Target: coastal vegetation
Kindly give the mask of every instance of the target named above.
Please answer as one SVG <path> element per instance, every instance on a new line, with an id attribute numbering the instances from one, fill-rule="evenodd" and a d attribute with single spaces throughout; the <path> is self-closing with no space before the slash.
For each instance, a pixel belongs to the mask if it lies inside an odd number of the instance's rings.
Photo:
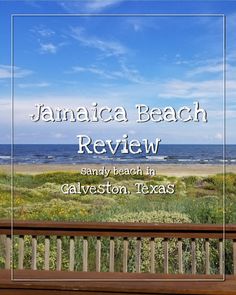
<path id="1" fill-rule="evenodd" d="M 51 173 L 34 174 L 15 174 L 13 181 L 14 185 L 13 198 L 13 208 L 14 218 L 24 220 L 97 221 L 107 221 L 112 217 L 123 214 L 125 223 L 125 216 L 129 213 L 133 213 L 143 211 L 147 213 L 160 210 L 172 213 L 176 212 L 187 215 L 193 223 L 222 223 L 224 202 L 223 194 L 224 190 L 222 174 L 205 177 L 190 176 L 186 177 L 177 177 L 160 175 L 152 177 L 145 175 L 115 175 L 111 175 L 106 178 L 100 176 L 90 175 L 83 175 L 77 172 L 49 172 Z M 109 194 L 98 195 L 82 194 L 63 194 L 61 190 L 61 186 L 66 183 L 72 184 L 91 185 L 98 186 L 108 181 L 114 185 L 126 186 L 131 194 L 119 194 L 115 195 Z M 225 175 L 225 193 L 226 223 L 236 223 L 236 174 L 230 173 Z M 2 205 L 0 211 L 0 218 L 5 219 L 10 217 L 11 207 L 11 176 L 6 173 L 0 173 L 0 200 Z M 137 194 L 135 187 L 136 182 L 141 182 L 147 185 L 164 185 L 171 183 L 175 185 L 175 190 L 173 194 L 146 194 L 148 195 Z"/>

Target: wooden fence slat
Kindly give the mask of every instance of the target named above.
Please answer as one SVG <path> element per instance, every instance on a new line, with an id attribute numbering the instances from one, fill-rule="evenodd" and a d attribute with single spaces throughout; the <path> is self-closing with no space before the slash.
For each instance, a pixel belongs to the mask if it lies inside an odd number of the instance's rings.
<path id="1" fill-rule="evenodd" d="M 114 272 L 114 252 L 115 248 L 114 239 L 112 236 L 110 239 L 110 251 L 109 255 L 110 253 L 109 258 L 109 272 Z"/>
<path id="2" fill-rule="evenodd" d="M 83 240 L 83 271 L 86 272 L 88 271 L 88 241 L 87 237 L 84 237 Z"/>
<path id="3" fill-rule="evenodd" d="M 233 272 L 235 276 L 236 274 L 236 240 L 233 240 Z"/>
<path id="4" fill-rule="evenodd" d="M 37 268 L 37 238 L 36 236 L 32 236 L 32 259 L 31 268 L 32 270 L 36 270 Z"/>
<path id="5" fill-rule="evenodd" d="M 223 246 L 223 241 L 221 238 L 219 241 L 219 273 L 222 275 L 224 271 L 224 261 L 223 263 L 224 259 Z"/>
<path id="6" fill-rule="evenodd" d="M 125 238 L 123 240 L 123 272 L 127 272 L 127 268 L 128 256 L 128 240 L 129 239 Z"/>
<path id="7" fill-rule="evenodd" d="M 182 274 L 183 274 L 183 247 L 182 243 L 183 245 L 182 239 L 178 239 L 178 261 L 179 273 Z"/>
<path id="8" fill-rule="evenodd" d="M 192 266 L 192 274 L 196 274 L 196 241 L 195 239 L 191 239 L 191 250 Z"/>
<path id="9" fill-rule="evenodd" d="M 10 269 L 11 267 L 11 236 L 9 235 L 7 235 L 5 239 L 5 252 L 6 250 L 5 255 L 5 269 Z"/>
<path id="10" fill-rule="evenodd" d="M 100 237 L 97 237 L 96 246 L 96 272 L 100 272 L 101 268 L 101 241 Z"/>
<path id="11" fill-rule="evenodd" d="M 74 237 L 70 237 L 69 244 L 70 242 L 69 247 L 69 271 L 74 271 L 75 259 L 75 241 Z"/>
<path id="12" fill-rule="evenodd" d="M 166 238 L 165 237 L 163 242 L 164 246 L 164 273 L 167 274 L 168 274 L 169 270 L 169 255 L 168 251 L 169 253 L 168 248 L 168 239 Z"/>
<path id="13" fill-rule="evenodd" d="M 24 268 L 24 238 L 23 236 L 19 236 L 19 256 L 18 265 L 18 269 L 20 269 L 20 270 Z"/>
<path id="14" fill-rule="evenodd" d="M 155 273 L 155 240 L 156 239 L 152 238 L 150 240 L 150 271 L 151 273 Z"/>
<path id="15" fill-rule="evenodd" d="M 57 248 L 56 263 L 56 270 L 59 271 L 61 270 L 62 264 L 62 242 L 61 237 L 58 236 L 57 239 Z"/>
<path id="16" fill-rule="evenodd" d="M 205 263 L 206 269 L 206 274 L 210 274 L 210 244 L 209 239 L 206 239 L 205 242 L 205 246 L 206 256 L 205 260 L 206 259 Z"/>
<path id="17" fill-rule="evenodd" d="M 45 248 L 44 263 L 44 268 L 45 270 L 49 270 L 49 266 L 50 252 L 50 238 L 51 237 L 47 236 L 45 238 Z"/>
<path id="18" fill-rule="evenodd" d="M 139 273 L 140 273 L 141 269 L 141 242 L 142 244 L 141 238 L 137 238 L 136 243 L 136 272 Z"/>

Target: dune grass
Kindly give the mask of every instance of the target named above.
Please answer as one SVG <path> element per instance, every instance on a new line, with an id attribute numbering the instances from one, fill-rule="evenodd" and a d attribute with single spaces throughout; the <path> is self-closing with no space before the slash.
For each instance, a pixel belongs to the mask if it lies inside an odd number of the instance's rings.
<path id="1" fill-rule="evenodd" d="M 29 174 L 16 174 L 14 177 L 14 219 L 45 220 L 62 220 L 85 221 L 106 221 L 116 215 L 131 212 L 139 212 L 141 208 L 145 212 L 163 210 L 169 212 L 177 212 L 185 214 L 195 223 L 222 223 L 223 203 L 223 175 L 219 174 L 207 177 L 201 177 L 191 176 L 187 177 L 147 176 L 111 176 L 105 179 L 101 176 L 86 176 L 73 172 L 52 172 L 33 175 Z M 132 193 L 128 195 L 113 195 L 109 194 L 99 195 L 64 195 L 60 190 L 61 184 L 68 183 L 74 184 L 79 182 L 83 185 L 100 185 L 108 180 L 113 184 L 127 186 Z M 225 177 L 225 189 L 226 223 L 236 223 L 236 174 L 229 173 Z M 0 219 L 8 218 L 11 210 L 11 176 L 5 173 L 0 173 L 0 200 L 2 205 L 0 211 Z M 155 194 L 141 195 L 135 192 L 134 185 L 137 181 L 147 184 L 160 184 L 175 183 L 175 193 L 172 195 L 159 195 Z"/>

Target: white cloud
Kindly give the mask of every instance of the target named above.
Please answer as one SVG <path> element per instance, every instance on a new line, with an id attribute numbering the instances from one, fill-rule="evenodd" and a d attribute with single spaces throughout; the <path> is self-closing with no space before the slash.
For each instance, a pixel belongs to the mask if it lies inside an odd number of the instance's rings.
<path id="1" fill-rule="evenodd" d="M 38 31 L 37 31 L 39 35 L 41 35 L 43 37 L 50 37 L 56 34 L 55 33 L 53 30 L 45 28 L 38 28 Z"/>
<path id="2" fill-rule="evenodd" d="M 45 82 L 42 82 L 38 83 L 20 83 L 16 85 L 20 88 L 42 88 L 49 87 L 50 85 L 50 83 Z"/>
<path id="3" fill-rule="evenodd" d="M 109 73 L 103 70 L 96 67 L 97 66 L 84 67 L 78 66 L 76 66 L 72 68 L 72 73 L 79 73 L 86 72 L 94 74 L 99 76 L 103 78 L 112 79 L 114 78 L 112 73 L 110 71 Z"/>
<path id="4" fill-rule="evenodd" d="M 125 46 L 118 42 L 117 41 L 105 40 L 100 39 L 94 36 L 90 36 L 86 33 L 84 28 L 80 27 L 73 27 L 72 26 L 70 35 L 76 40 L 78 41 L 84 46 L 97 49 L 99 50 L 108 57 L 113 56 L 122 56 L 126 54 L 128 50 Z"/>
<path id="5" fill-rule="evenodd" d="M 163 98 L 192 98 L 190 99 L 199 98 L 206 98 L 204 99 L 213 98 L 217 98 L 222 99 L 223 95 L 223 81 L 221 80 L 216 80 L 194 81 L 190 81 L 173 79 L 164 83 L 163 83 L 159 96 Z"/>
<path id="6" fill-rule="evenodd" d="M 62 2 L 58 4 L 66 11 L 71 13 L 86 12 L 88 13 L 93 12 L 99 12 L 101 11 L 112 7 L 118 5 L 124 1 L 125 0 L 95 0 L 91 1 L 75 2 Z"/>
<path id="7" fill-rule="evenodd" d="M 24 1 L 24 5 L 28 5 L 32 7 L 38 9 L 36 8 L 41 8 L 41 4 L 40 6 L 39 3 L 41 1 L 34 0 L 36 1 L 32 0 L 30 1 Z"/>
<path id="8" fill-rule="evenodd" d="M 56 54 L 60 47 L 67 45 L 67 44 L 63 39 L 60 43 L 56 37 L 58 38 L 58 34 L 53 30 L 44 25 L 38 25 L 40 26 L 35 26 L 29 31 L 33 33 L 34 37 L 36 37 L 36 41 L 39 45 L 39 50 L 38 48 L 39 53 L 44 54 Z"/>
<path id="9" fill-rule="evenodd" d="M 222 133 L 216 133 L 215 135 L 215 139 L 217 139 L 222 140 L 223 138 L 223 137 Z"/>
<path id="10" fill-rule="evenodd" d="M 40 26 L 35 26 L 34 28 L 30 30 L 33 34 L 38 35 L 41 37 L 46 38 L 47 38 L 51 37 L 55 35 L 55 31 L 49 28 L 44 25 L 38 25 Z"/>
<path id="11" fill-rule="evenodd" d="M 65 134 L 61 133 L 57 133 L 53 134 L 53 137 L 57 139 L 62 139 L 66 137 Z"/>
<path id="12" fill-rule="evenodd" d="M 80 27 L 71 27 L 71 36 L 76 40 L 80 42 L 83 46 L 93 48 L 98 50 L 103 53 L 107 57 L 111 57 L 111 56 L 115 57 L 119 65 L 119 67 L 117 71 L 112 70 L 106 71 L 95 66 L 91 67 L 74 67 L 73 71 L 82 72 L 88 72 L 99 75 L 105 78 L 116 79 L 125 79 L 131 82 L 138 83 L 146 83 L 145 79 L 141 76 L 138 70 L 133 67 L 129 66 L 126 61 L 126 56 L 129 51 L 129 49 L 118 41 L 110 40 L 106 40 L 99 38 L 95 36 L 90 36 L 86 33 L 84 28 Z"/>
<path id="13" fill-rule="evenodd" d="M 157 24 L 156 18 L 152 18 L 138 17 L 128 17 L 130 18 L 126 18 L 126 24 L 127 24 L 132 27 L 132 29 L 136 32 L 140 32 L 146 29 L 159 29 L 159 27 Z"/>
<path id="14" fill-rule="evenodd" d="M 10 66 L 0 65 L 0 78 L 2 79 L 6 78 L 10 78 L 11 76 L 11 68 Z"/>
<path id="15" fill-rule="evenodd" d="M 209 73 L 213 74 L 216 73 L 223 74 L 223 72 L 224 68 L 222 63 L 217 63 L 219 64 L 212 65 L 208 65 L 197 67 L 188 72 L 187 76 L 192 76 L 196 75 Z"/>
<path id="16" fill-rule="evenodd" d="M 88 72 L 99 75 L 104 78 L 115 79 L 124 79 L 129 81 L 135 83 L 143 84 L 148 82 L 141 76 L 138 70 L 133 67 L 128 65 L 126 55 L 131 51 L 127 47 L 120 42 L 116 40 L 106 40 L 93 36 L 88 35 L 83 27 L 72 27 L 70 34 L 74 39 L 80 42 L 83 46 L 96 49 L 100 51 L 106 57 L 115 57 L 116 60 L 119 66 L 118 70 L 107 70 L 101 69 L 95 66 L 91 67 L 74 67 L 73 71 L 80 72 Z"/>
<path id="17" fill-rule="evenodd" d="M 11 66 L 7 65 L 0 65 L 0 79 L 4 79 L 11 78 Z M 17 78 L 22 78 L 31 74 L 32 74 L 32 71 L 30 70 L 20 68 L 15 66 L 13 69 L 14 69 L 14 77 Z"/>
<path id="18" fill-rule="evenodd" d="M 41 54 L 50 53 L 55 54 L 57 52 L 58 48 L 57 46 L 51 43 L 41 43 L 40 41 L 40 52 Z"/>
<path id="19" fill-rule="evenodd" d="M 94 0 L 85 4 L 87 5 L 85 5 L 86 10 L 95 12 L 96 11 L 100 11 L 111 7 L 119 4 L 125 0 Z"/>
<path id="20" fill-rule="evenodd" d="M 71 72 L 66 72 L 69 73 L 81 73 L 85 72 L 93 74 L 105 79 L 122 79 L 126 80 L 130 82 L 141 84 L 147 83 L 140 75 L 138 71 L 135 69 L 131 68 L 126 65 L 124 61 L 122 61 L 120 66 L 122 67 L 119 70 L 115 71 L 110 71 L 112 70 L 107 71 L 103 69 L 99 68 L 95 66 L 84 67 L 78 66 L 73 67 Z"/>
<path id="21" fill-rule="evenodd" d="M 140 75 L 139 71 L 134 68 L 129 67 L 124 60 L 120 60 L 121 70 L 122 68 L 122 74 L 121 72 L 122 77 L 124 77 L 128 80 L 135 83 L 142 84 L 150 84 Z"/>

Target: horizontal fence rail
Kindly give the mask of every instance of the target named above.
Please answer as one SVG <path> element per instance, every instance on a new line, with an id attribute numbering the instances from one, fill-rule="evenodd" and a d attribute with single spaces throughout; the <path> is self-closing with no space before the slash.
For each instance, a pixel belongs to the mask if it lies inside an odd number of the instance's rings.
<path id="1" fill-rule="evenodd" d="M 225 265 L 227 273 L 236 274 L 236 225 L 227 225 L 224 230 L 223 225 L 195 224 L 166 224 L 134 223 L 99 223 L 57 222 L 14 221 L 12 228 L 10 221 L 0 221 L 0 267 L 7 269 L 11 268 L 18 269 L 46 270 L 96 272 L 150 273 L 177 274 L 223 274 Z M 226 250 L 226 255 L 224 255 L 224 245 Z"/>

